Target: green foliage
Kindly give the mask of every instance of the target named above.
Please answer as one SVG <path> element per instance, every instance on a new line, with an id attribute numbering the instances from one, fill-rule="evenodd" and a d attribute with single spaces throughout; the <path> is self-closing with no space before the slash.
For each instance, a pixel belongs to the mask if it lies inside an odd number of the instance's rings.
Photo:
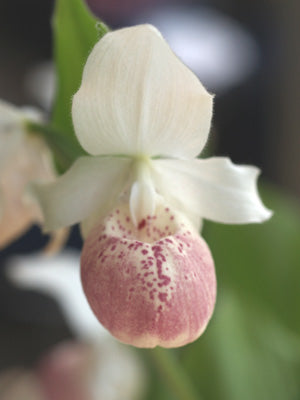
<path id="1" fill-rule="evenodd" d="M 205 236 L 210 246 L 216 263 L 218 283 L 218 298 L 215 314 L 205 334 L 196 342 L 182 349 L 180 359 L 205 400 L 283 400 L 292 400 L 300 397 L 300 324 L 299 315 L 300 293 L 299 287 L 300 277 L 300 211 L 298 205 L 270 187 L 265 194 L 266 204 L 274 210 L 274 217 L 268 222 L 261 225 L 227 226 L 210 223 L 206 225 Z"/>
<path id="2" fill-rule="evenodd" d="M 293 400 L 300 397 L 300 321 L 299 317 L 300 291 L 300 209 L 297 203 L 273 188 L 269 187 L 264 192 L 265 203 L 275 212 L 273 217 L 268 223 L 242 226 L 231 226 L 209 223 L 205 224 L 205 236 L 215 260 L 218 282 L 218 298 L 215 313 L 204 335 L 194 343 L 172 351 L 170 359 L 174 360 L 175 353 L 177 366 L 182 366 L 184 382 L 190 379 L 201 400 Z M 176 391 L 167 390 L 166 386 L 172 386 L 165 375 L 151 366 L 149 370 L 151 379 L 148 395 L 144 399 L 167 399 L 174 400 L 182 398 Z M 179 372 L 176 371 L 177 378 L 180 382 Z"/>
<path id="3" fill-rule="evenodd" d="M 51 132 L 59 132 L 62 140 L 58 140 L 54 135 L 50 136 L 49 141 L 51 146 L 55 141 L 56 145 L 53 148 L 55 154 L 60 146 L 60 142 L 69 144 L 61 150 L 71 162 L 84 153 L 84 151 L 80 146 L 74 134 L 71 116 L 71 105 L 72 97 L 78 89 L 80 85 L 83 69 L 88 55 L 97 41 L 109 30 L 103 23 L 96 20 L 89 11 L 82 0 L 57 0 L 53 20 L 53 29 L 54 53 L 56 72 L 56 97 L 53 109 L 51 123 Z"/>
<path id="4" fill-rule="evenodd" d="M 158 348 L 141 351 L 149 365 L 149 373 L 154 384 L 150 385 L 147 395 L 146 400 L 156 399 L 157 400 L 172 400 L 176 399 L 181 400 L 181 399 L 188 400 L 200 400 L 200 398 L 195 390 L 193 385 L 191 382 L 189 377 L 182 368 L 175 350 L 169 349 Z"/>

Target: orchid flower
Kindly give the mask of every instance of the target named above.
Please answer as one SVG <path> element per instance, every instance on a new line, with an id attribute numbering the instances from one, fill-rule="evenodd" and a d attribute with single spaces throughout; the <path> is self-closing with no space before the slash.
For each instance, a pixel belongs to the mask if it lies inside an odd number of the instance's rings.
<path id="1" fill-rule="evenodd" d="M 32 224 L 36 223 L 41 224 L 43 219 L 40 209 L 30 197 L 27 191 L 26 187 L 29 181 L 34 180 L 48 181 L 53 180 L 55 176 L 55 172 L 50 151 L 44 140 L 30 132 L 27 132 L 25 125 L 27 121 L 36 122 L 41 122 L 43 118 L 42 114 L 34 108 L 18 108 L 0 100 L 0 248 L 5 247 L 24 233 Z M 61 233 L 54 240 L 52 244 L 60 242 Z"/>
<path id="2" fill-rule="evenodd" d="M 76 135 L 81 145 L 90 155 L 78 159 L 70 169 L 54 183 L 34 187 L 45 217 L 45 228 L 50 230 L 80 222 L 85 241 L 81 261 L 81 274 L 84 291 L 92 309 L 102 324 L 119 340 L 140 347 L 178 347 L 195 340 L 204 330 L 213 312 L 216 294 L 216 283 L 213 260 L 207 245 L 198 233 L 203 218 L 225 223 L 239 223 L 260 222 L 270 218 L 271 212 L 262 205 L 255 183 L 260 170 L 250 166 L 236 166 L 227 158 L 196 159 L 206 143 L 211 122 L 213 97 L 208 93 L 195 75 L 177 58 L 158 31 L 151 25 L 140 25 L 108 33 L 96 44 L 85 65 L 81 86 L 73 99 L 72 115 Z"/>

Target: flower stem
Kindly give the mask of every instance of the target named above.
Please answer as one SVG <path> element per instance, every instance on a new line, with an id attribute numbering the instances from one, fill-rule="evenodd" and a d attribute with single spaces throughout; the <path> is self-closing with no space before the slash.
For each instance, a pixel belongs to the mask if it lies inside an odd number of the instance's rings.
<path id="1" fill-rule="evenodd" d="M 201 398 L 195 390 L 188 376 L 185 372 L 181 367 L 175 355 L 171 350 L 166 350 L 158 347 L 154 349 L 146 351 L 148 357 L 159 372 L 172 393 L 177 400 L 201 400 Z"/>

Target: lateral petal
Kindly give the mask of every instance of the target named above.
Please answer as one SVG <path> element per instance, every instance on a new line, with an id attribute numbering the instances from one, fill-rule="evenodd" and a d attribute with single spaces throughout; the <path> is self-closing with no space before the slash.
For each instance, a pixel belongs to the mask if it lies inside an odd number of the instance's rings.
<path id="1" fill-rule="evenodd" d="M 123 190 L 129 173 L 129 169 L 131 161 L 125 158 L 114 158 L 90 157 L 88 156 L 79 158 L 68 171 L 54 182 L 47 184 L 32 184 L 32 193 L 37 199 L 43 212 L 45 220 L 44 226 L 46 231 L 54 230 L 64 226 L 68 226 L 74 224 L 83 220 L 114 199 L 119 197 Z"/>
<path id="2" fill-rule="evenodd" d="M 141 25 L 133 27 L 126 28 L 106 34 L 93 49 L 85 65 L 81 87 L 73 98 L 72 116 L 76 134 L 83 148 L 92 155 L 109 154 L 130 154 L 143 153 L 151 156 L 160 155 L 184 158 L 191 158 L 200 153 L 207 139 L 212 112 L 212 98 L 195 75 L 177 58 L 159 32 L 152 25 Z"/>
<path id="3" fill-rule="evenodd" d="M 261 222 L 270 218 L 273 213 L 263 205 L 258 193 L 256 181 L 260 171 L 258 168 L 251 166 L 239 166 L 232 163 L 229 158 L 217 157 L 207 159 L 185 160 L 155 160 L 153 163 L 154 167 L 153 172 L 157 191 L 178 208 L 196 213 L 199 217 L 223 223 L 237 224 Z"/>

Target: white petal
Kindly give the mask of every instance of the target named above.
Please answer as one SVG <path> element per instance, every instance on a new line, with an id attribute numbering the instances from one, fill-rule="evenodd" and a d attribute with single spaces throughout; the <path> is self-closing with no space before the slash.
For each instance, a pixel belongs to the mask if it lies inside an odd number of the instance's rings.
<path id="1" fill-rule="evenodd" d="M 200 153 L 207 139 L 212 112 L 212 97 L 205 89 L 198 79 L 175 55 L 157 30 L 148 24 L 119 30 L 106 34 L 94 48 L 89 57 L 84 70 L 82 84 L 79 90 L 74 96 L 72 113 L 75 130 L 79 141 L 86 151 L 93 155 L 106 154 L 131 154 L 142 153 L 150 155 L 161 155 L 187 158 L 191 158 Z"/>
<path id="2" fill-rule="evenodd" d="M 84 157 L 80 157 L 67 172 L 54 182 L 49 184 L 36 184 L 32 185 L 32 192 L 38 200 L 42 209 L 45 219 L 45 228 L 47 231 L 57 229 L 63 226 L 67 226 L 81 221 L 102 207 L 106 206 L 107 202 L 113 202 L 120 194 L 125 186 L 129 168 L 131 162 L 130 159 L 118 158 Z"/>
<path id="3" fill-rule="evenodd" d="M 152 163 L 155 167 L 153 180 L 155 178 L 156 189 L 169 201 L 176 206 L 195 213 L 200 217 L 223 223 L 233 223 L 235 224 L 261 222 L 271 217 L 272 212 L 266 208 L 261 201 L 257 190 L 256 181 L 260 171 L 256 167 L 250 166 L 240 166 L 234 165 L 228 158 L 216 157 L 203 160 L 193 160 L 189 161 L 177 160 L 156 160 Z"/>
<path id="4" fill-rule="evenodd" d="M 108 212 L 110 207 L 107 207 L 105 204 L 101 209 L 97 209 L 90 214 L 84 219 L 81 221 L 80 226 L 80 233 L 83 240 L 85 240 L 88 235 L 90 231 L 96 223 L 100 221 L 106 216 Z M 112 201 L 111 208 L 112 206 L 113 208 L 114 204 Z"/>

